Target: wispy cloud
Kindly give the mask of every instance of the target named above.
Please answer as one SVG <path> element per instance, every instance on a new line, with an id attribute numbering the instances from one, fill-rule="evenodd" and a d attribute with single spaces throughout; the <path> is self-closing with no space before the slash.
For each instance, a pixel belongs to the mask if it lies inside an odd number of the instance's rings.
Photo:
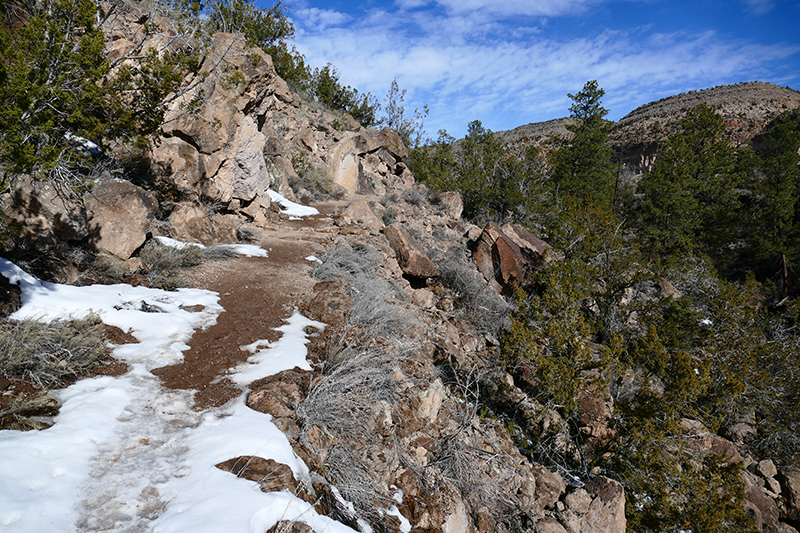
<path id="1" fill-rule="evenodd" d="M 774 0 L 742 0 L 748 12 L 757 15 L 763 15 L 771 11 L 775 6 Z"/>
<path id="2" fill-rule="evenodd" d="M 521 34 L 520 28 L 466 13 L 462 15 L 427 9 L 398 17 L 396 12 L 373 10 L 364 18 L 321 32 L 316 27 L 298 23 L 297 46 L 313 66 L 332 62 L 340 71 L 343 82 L 379 96 L 386 94 L 394 77 L 407 91 L 406 108 L 420 107 L 427 103 L 431 109 L 427 127 L 430 134 L 442 128 L 461 136 L 470 120 L 481 119 L 486 127 L 498 130 L 566 115 L 569 105 L 567 94 L 577 92 L 587 80 L 596 79 L 607 92 L 606 105 L 611 111 L 610 118 L 617 119 L 647 101 L 688 90 L 737 81 L 763 79 L 768 73 L 765 67 L 800 51 L 797 47 L 778 45 L 767 46 L 729 39 L 710 31 L 699 33 L 657 33 L 647 26 L 628 31 L 604 31 L 584 38 L 555 38 L 534 27 Z M 489 5 L 489 0 L 470 0 L 467 5 Z M 550 2 L 564 5 L 582 2 Z"/>
<path id="3" fill-rule="evenodd" d="M 434 1 L 414 0 L 398 0 L 397 5 L 402 8 L 410 9 L 432 4 L 436 4 L 445 8 L 449 13 L 461 14 L 469 12 L 481 12 L 503 17 L 516 15 L 527 16 L 557 16 L 582 12 L 590 5 L 600 3 L 608 0 L 505 0 L 501 1 L 493 0 L 438 0 Z"/>
<path id="4" fill-rule="evenodd" d="M 351 16 L 347 14 L 333 10 L 325 10 L 317 8 L 308 8 L 295 11 L 292 14 L 302 25 L 308 28 L 316 28 L 318 31 L 326 29 L 332 26 L 338 26 L 346 23 L 352 20 Z"/>

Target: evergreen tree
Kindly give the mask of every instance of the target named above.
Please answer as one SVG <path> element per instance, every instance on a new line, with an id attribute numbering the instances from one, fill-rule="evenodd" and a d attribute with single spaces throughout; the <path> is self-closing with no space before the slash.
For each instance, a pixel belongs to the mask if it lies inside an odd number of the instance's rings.
<path id="1" fill-rule="evenodd" d="M 718 255 L 721 247 L 731 241 L 736 229 L 736 216 L 739 205 L 735 192 L 734 151 L 724 137 L 724 122 L 721 116 L 704 104 L 700 104 L 681 119 L 681 130 L 669 138 L 660 152 L 652 171 L 643 178 L 639 190 L 645 194 L 640 206 L 641 236 L 645 251 L 652 256 L 665 257 L 671 253 L 699 251 Z"/>
<path id="2" fill-rule="evenodd" d="M 606 209 L 610 209 L 614 203 L 616 176 L 612 163 L 612 151 L 607 144 L 608 126 L 604 118 L 608 112 L 601 104 L 601 100 L 605 94 L 604 90 L 598 87 L 597 81 L 593 80 L 586 83 L 581 91 L 574 95 L 568 94 L 574 103 L 570 108 L 570 115 L 576 122 L 566 127 L 575 134 L 559 148 L 555 155 L 555 163 L 552 178 L 560 193 L 573 196 L 586 203 L 596 204 Z"/>
<path id="3" fill-rule="evenodd" d="M 75 168 L 83 164 L 86 157 L 80 136 L 100 144 L 113 139 L 138 140 L 156 131 L 161 125 L 165 108 L 164 97 L 178 89 L 187 73 L 199 71 L 199 63 L 193 52 L 144 50 L 138 57 L 121 65 L 112 73 L 106 60 L 103 34 L 98 25 L 102 13 L 95 0 L 45 0 L 34 4 L 22 2 L 4 6 L 4 23 L 0 29 L 0 163 L 8 173 L 32 173 L 42 178 L 71 179 Z"/>
<path id="4" fill-rule="evenodd" d="M 800 156 L 798 152 L 800 145 L 800 113 L 795 112 L 789 116 L 782 117 L 770 125 L 765 136 L 763 148 L 758 154 L 764 176 L 755 183 L 755 190 L 758 200 L 753 211 L 753 230 L 750 234 L 756 249 L 756 254 L 770 265 L 771 275 L 778 271 L 781 296 L 786 296 L 790 283 L 790 275 L 800 259 L 800 203 L 797 198 L 800 193 Z"/>
<path id="5" fill-rule="evenodd" d="M 311 86 L 316 99 L 330 108 L 348 113 L 364 127 L 374 126 L 378 121 L 377 112 L 379 105 L 373 96 L 369 93 L 360 95 L 357 89 L 342 84 L 339 80 L 339 74 L 333 65 L 329 63 L 325 67 L 316 69 L 312 77 Z"/>

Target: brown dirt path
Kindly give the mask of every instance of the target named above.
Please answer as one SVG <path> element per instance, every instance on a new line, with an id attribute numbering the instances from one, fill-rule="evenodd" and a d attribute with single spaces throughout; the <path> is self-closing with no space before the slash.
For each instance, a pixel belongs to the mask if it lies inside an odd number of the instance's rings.
<path id="1" fill-rule="evenodd" d="M 312 263 L 305 259 L 310 255 L 320 255 L 338 231 L 328 216 L 320 215 L 296 221 L 284 221 L 261 228 L 262 238 L 259 245 L 270 253 L 268 258 L 238 258 L 226 261 L 205 263 L 186 276 L 192 286 L 219 292 L 221 304 L 225 310 L 219 317 L 216 324 L 207 330 L 196 332 L 190 342 L 191 349 L 184 353 L 184 362 L 154 370 L 153 373 L 161 378 L 165 386 L 176 389 L 195 389 L 195 409 L 203 409 L 221 405 L 242 393 L 224 376 L 227 370 L 245 361 L 250 353 L 239 349 L 260 339 L 277 340 L 279 336 L 275 329 L 308 299 L 314 284 L 310 274 Z"/>

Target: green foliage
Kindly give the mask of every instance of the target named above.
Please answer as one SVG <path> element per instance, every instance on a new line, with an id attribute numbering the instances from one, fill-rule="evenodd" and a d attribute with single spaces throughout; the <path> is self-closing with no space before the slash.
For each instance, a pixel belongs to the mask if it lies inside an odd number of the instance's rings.
<path id="1" fill-rule="evenodd" d="M 645 251 L 652 257 L 664 258 L 674 253 L 701 252 L 719 256 L 724 246 L 732 241 L 736 228 L 736 218 L 739 206 L 735 190 L 734 153 L 724 136 L 724 122 L 721 116 L 702 103 L 681 119 L 681 130 L 667 140 L 651 172 L 642 179 L 639 190 L 645 195 L 639 209 L 641 229 L 640 236 Z"/>
<path id="2" fill-rule="evenodd" d="M 537 189 L 542 187 L 542 165 L 536 148 L 529 149 L 522 160 L 509 153 L 501 141 L 489 130 L 485 129 L 479 120 L 469 123 L 467 136 L 456 146 L 451 137 L 442 131 L 437 142 L 430 145 L 413 149 L 410 158 L 410 166 L 416 177 L 438 192 L 457 190 L 461 192 L 464 204 L 464 216 L 479 222 L 504 219 L 510 217 L 524 217 L 537 211 L 529 206 L 539 198 Z"/>
<path id="3" fill-rule="evenodd" d="M 559 189 L 560 194 L 573 196 L 584 202 L 609 209 L 614 205 L 616 176 L 611 160 L 612 152 L 607 143 L 608 133 L 608 126 L 603 117 L 609 112 L 601 106 L 601 100 L 605 93 L 603 89 L 598 87 L 597 81 L 593 80 L 586 83 L 581 91 L 574 95 L 568 95 L 574 102 L 570 109 L 570 114 L 577 122 L 566 127 L 574 134 L 572 138 L 561 143 L 554 157 L 553 181 Z"/>
<path id="4" fill-rule="evenodd" d="M 750 210 L 751 227 L 749 232 L 755 251 L 755 257 L 766 265 L 768 276 L 772 277 L 777 271 L 780 282 L 780 297 L 786 296 L 792 284 L 796 283 L 796 276 L 790 276 L 800 262 L 800 192 L 800 154 L 800 112 L 796 111 L 790 115 L 784 116 L 770 124 L 763 141 L 764 145 L 757 155 L 760 172 L 755 174 L 752 186 L 756 195 L 756 200 Z"/>
<path id="5" fill-rule="evenodd" d="M 96 22 L 101 15 L 99 6 L 92 0 L 47 0 L 25 12 L 25 24 L 4 24 L 0 30 L 0 162 L 9 173 L 33 173 L 41 177 L 68 178 L 74 169 L 86 163 L 88 158 L 77 135 L 101 143 L 117 139 L 139 139 L 156 131 L 160 127 L 165 109 L 164 97 L 178 87 L 186 73 L 199 69 L 196 58 L 184 52 L 158 53 L 152 50 L 143 52 L 138 60 L 124 65 L 112 74 L 104 54 L 104 37 Z"/>
<path id="6" fill-rule="evenodd" d="M 339 80 L 339 74 L 330 63 L 320 69 L 315 69 L 311 82 L 311 89 L 314 96 L 317 100 L 332 109 L 345 112 L 349 114 L 364 127 L 369 127 L 377 124 L 378 120 L 376 115 L 379 105 L 374 97 L 369 92 L 360 96 L 358 90 L 342 84 Z"/>
<path id="7" fill-rule="evenodd" d="M 284 80 L 300 89 L 307 88 L 311 75 L 303 57 L 294 46 L 291 47 L 286 43 L 294 37 L 294 27 L 286 14 L 286 9 L 280 1 L 269 9 L 263 9 L 256 6 L 253 0 L 213 0 L 206 5 L 206 12 L 208 16 L 207 26 L 212 33 L 221 32 L 236 32 L 244 34 L 250 45 L 259 47 L 271 57 L 276 71 Z"/>

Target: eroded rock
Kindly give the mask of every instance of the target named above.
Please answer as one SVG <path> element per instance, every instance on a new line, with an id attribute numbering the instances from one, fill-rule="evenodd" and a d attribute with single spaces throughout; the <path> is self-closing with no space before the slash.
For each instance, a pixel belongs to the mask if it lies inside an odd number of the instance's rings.
<path id="1" fill-rule="evenodd" d="M 384 230 L 384 234 L 395 253 L 398 262 L 403 271 L 406 275 L 418 278 L 429 278 L 438 276 L 438 271 L 432 262 L 428 257 L 414 238 L 399 224 L 396 223 L 389 226 Z"/>

